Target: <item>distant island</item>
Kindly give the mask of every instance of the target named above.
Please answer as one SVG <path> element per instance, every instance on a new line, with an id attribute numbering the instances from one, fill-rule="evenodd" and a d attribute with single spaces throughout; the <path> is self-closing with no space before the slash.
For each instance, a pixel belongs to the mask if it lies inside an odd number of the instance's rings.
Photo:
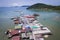
<path id="1" fill-rule="evenodd" d="M 31 5 L 22 5 L 24 6 L 20 6 L 23 7 L 29 7 Z"/>
<path id="2" fill-rule="evenodd" d="M 50 9 L 55 10 L 60 10 L 60 6 L 56 6 L 48 5 L 42 3 L 39 3 L 35 4 L 31 6 L 30 6 L 26 9 L 41 9 L 46 10 Z"/>

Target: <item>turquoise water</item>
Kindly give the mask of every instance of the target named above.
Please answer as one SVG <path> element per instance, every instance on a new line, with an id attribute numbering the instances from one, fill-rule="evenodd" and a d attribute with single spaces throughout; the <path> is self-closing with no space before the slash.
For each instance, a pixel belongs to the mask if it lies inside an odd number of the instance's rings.
<path id="1" fill-rule="evenodd" d="M 49 38 L 44 39 L 47 40 L 60 40 L 60 35 L 59 37 L 60 33 L 59 30 L 60 32 L 60 13 L 55 11 L 48 11 L 36 10 L 26 10 L 26 7 L 16 7 L 18 8 L 14 7 L 6 8 L 8 7 L 4 8 L 0 8 L 0 39 L 3 40 L 10 40 L 8 39 L 7 39 L 6 35 L 3 33 L 9 28 L 14 28 L 14 26 L 15 26 L 13 22 L 10 18 L 18 16 L 20 16 L 21 12 L 20 14 L 21 10 L 25 15 L 30 14 L 30 15 L 34 13 L 38 13 L 40 16 L 38 18 L 39 22 L 45 26 L 46 26 L 51 30 L 53 35 L 48 37 Z M 19 12 L 18 13 L 18 11 L 19 11 Z"/>

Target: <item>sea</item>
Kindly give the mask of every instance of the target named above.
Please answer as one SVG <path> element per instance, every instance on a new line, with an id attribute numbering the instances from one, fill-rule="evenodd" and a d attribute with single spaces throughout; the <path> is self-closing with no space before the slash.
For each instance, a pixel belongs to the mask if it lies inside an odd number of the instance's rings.
<path id="1" fill-rule="evenodd" d="M 5 31 L 7 31 L 7 29 L 13 29 L 15 26 L 14 22 L 11 20 L 11 18 L 16 17 L 18 17 L 22 15 L 31 15 L 35 13 L 39 14 L 41 16 L 37 17 L 37 19 L 38 21 L 45 26 L 47 26 L 49 29 L 50 31 L 51 29 L 52 35 L 47 38 L 44 39 L 47 40 L 60 40 L 60 9 L 59 11 L 49 10 L 41 10 L 35 9 L 37 10 L 32 9 L 28 10 L 29 9 L 25 9 L 28 7 L 0 7 L 0 40 L 11 40 L 9 39 L 8 38 L 5 34 Z"/>

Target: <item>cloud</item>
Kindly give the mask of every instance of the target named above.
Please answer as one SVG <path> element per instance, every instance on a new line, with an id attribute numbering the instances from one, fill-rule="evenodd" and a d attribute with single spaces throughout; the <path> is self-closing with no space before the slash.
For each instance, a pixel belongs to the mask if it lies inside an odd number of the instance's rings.
<path id="1" fill-rule="evenodd" d="M 17 3 L 12 3 L 11 6 L 21 6 Z"/>
<path id="2" fill-rule="evenodd" d="M 50 5 L 60 5 L 60 0 L 0 0 L 0 7 L 3 7 L 7 6 L 5 7 L 10 6 L 19 6 L 26 5 L 30 5 L 38 3 L 44 3 Z"/>

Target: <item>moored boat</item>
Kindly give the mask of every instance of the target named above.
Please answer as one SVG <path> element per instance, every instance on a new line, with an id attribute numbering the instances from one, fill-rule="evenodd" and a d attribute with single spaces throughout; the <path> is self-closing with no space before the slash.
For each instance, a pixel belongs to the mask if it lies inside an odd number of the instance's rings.
<path id="1" fill-rule="evenodd" d="M 14 39 L 20 40 L 24 38 L 24 39 L 28 39 L 33 40 L 31 39 L 36 40 L 44 40 L 45 36 L 47 38 L 50 34 L 51 36 L 51 31 L 46 27 L 45 27 L 40 23 L 36 20 L 36 16 L 39 16 L 35 14 L 36 15 L 30 15 L 26 16 L 26 15 L 14 18 L 13 17 L 13 22 L 18 25 L 15 25 L 15 27 L 12 31 L 12 29 L 7 31 L 6 33 L 11 39 L 12 40 L 16 40 Z M 16 37 L 16 35 L 17 35 L 17 36 Z"/>

